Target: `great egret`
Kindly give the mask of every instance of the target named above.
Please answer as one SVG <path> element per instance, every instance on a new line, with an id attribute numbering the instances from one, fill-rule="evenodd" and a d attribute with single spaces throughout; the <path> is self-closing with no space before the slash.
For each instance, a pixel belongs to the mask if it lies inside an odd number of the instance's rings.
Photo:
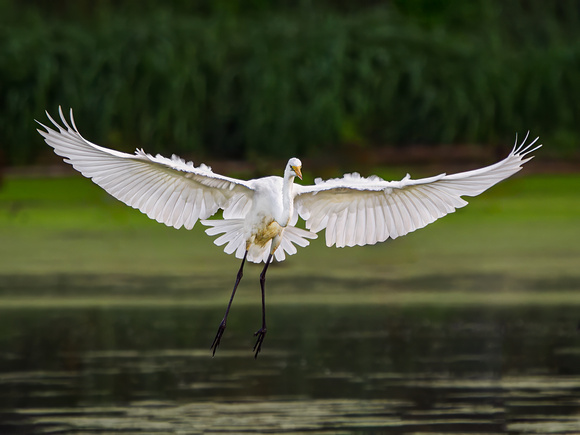
<path id="1" fill-rule="evenodd" d="M 313 186 L 294 184 L 295 177 L 302 179 L 300 159 L 291 158 L 286 165 L 283 177 L 271 176 L 246 181 L 219 175 L 203 164 L 198 167 L 174 155 L 170 159 L 159 155 L 153 156 L 139 149 L 133 155 L 101 147 L 84 139 L 76 128 L 71 108 L 69 125 L 59 106 L 63 127 L 45 112 L 57 131 L 38 122 L 47 131 L 37 130 L 64 160 L 116 198 L 156 220 L 169 226 L 191 229 L 198 219 L 209 228 L 205 232 L 211 236 L 222 234 L 214 241 L 217 246 L 225 245 L 224 251 L 242 260 L 227 308 L 210 349 L 215 354 L 225 330 L 228 315 L 238 284 L 242 278 L 245 261 L 265 263 L 260 276 L 262 303 L 262 322 L 253 351 L 258 356 L 266 333 L 265 298 L 265 276 L 272 259 L 280 261 L 297 252 L 296 246 L 304 247 L 325 228 L 326 245 L 339 247 L 372 244 L 401 236 L 420 228 L 468 203 L 460 197 L 477 195 L 518 171 L 532 156 L 526 156 L 542 145 L 534 146 L 538 138 L 526 145 L 528 134 L 518 147 L 517 140 L 511 153 L 498 163 L 479 169 L 451 175 L 442 174 L 428 178 L 414 180 L 408 175 L 400 181 L 386 181 L 376 176 L 365 178 L 356 173 L 346 174 L 341 178 L 324 181 L 318 178 Z M 223 220 L 206 220 L 219 210 L 223 209 Z M 299 216 L 304 219 L 306 230 L 295 227 Z"/>

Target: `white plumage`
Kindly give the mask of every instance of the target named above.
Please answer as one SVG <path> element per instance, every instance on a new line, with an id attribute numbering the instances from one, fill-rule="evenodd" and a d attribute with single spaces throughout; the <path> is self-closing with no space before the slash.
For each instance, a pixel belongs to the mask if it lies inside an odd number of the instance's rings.
<path id="1" fill-rule="evenodd" d="M 495 164 L 479 169 L 450 175 L 442 174 L 432 177 L 414 180 L 408 175 L 400 181 L 386 181 L 376 176 L 362 177 L 357 173 L 345 174 L 343 178 L 324 181 L 317 179 L 314 186 L 297 186 L 295 202 L 299 214 L 306 222 L 306 228 L 315 233 L 325 229 L 327 246 L 335 245 L 338 247 L 373 244 L 384 241 L 388 238 L 396 238 L 423 227 L 441 217 L 468 204 L 461 196 L 476 196 L 497 183 L 519 171 L 524 163 L 533 158 L 525 156 L 542 146 L 533 147 L 538 138 L 526 146 L 527 135 L 520 146 L 515 145 L 511 153 L 503 160 Z"/>
<path id="2" fill-rule="evenodd" d="M 69 125 L 60 107 L 59 112 L 64 128 L 46 113 L 56 130 L 39 123 L 45 130 L 38 130 L 48 145 L 76 169 L 116 198 L 156 220 L 169 226 L 191 229 L 199 219 L 207 227 L 206 234 L 220 236 L 214 241 L 218 246 L 225 245 L 224 252 L 254 262 L 265 262 L 262 278 L 262 287 L 268 265 L 273 256 L 278 262 L 297 252 L 296 246 L 304 247 L 324 228 L 327 246 L 339 247 L 372 244 L 399 237 L 420 228 L 468 203 L 461 196 L 475 196 L 520 170 L 523 164 L 532 158 L 529 154 L 541 146 L 536 144 L 538 138 L 526 145 L 527 135 L 518 147 L 517 141 L 509 155 L 498 163 L 479 169 L 451 175 L 442 174 L 433 177 L 414 180 L 408 175 L 400 181 L 386 181 L 376 176 L 365 178 L 356 173 L 325 181 L 317 179 L 314 185 L 305 186 L 294 183 L 295 176 L 301 177 L 301 161 L 295 158 L 289 160 L 283 177 L 273 176 L 245 181 L 217 174 L 203 163 L 198 167 L 174 155 L 171 159 L 150 155 L 141 150 L 129 154 L 101 147 L 84 139 L 76 128 L 71 109 Z M 229 306 L 212 347 L 215 353 L 225 326 Z M 265 332 L 265 318 L 255 348 L 257 357 Z M 219 210 L 223 209 L 223 220 L 207 220 Z M 295 227 L 299 216 L 305 220 L 306 230 Z M 234 293 L 242 273 L 242 262 Z"/>

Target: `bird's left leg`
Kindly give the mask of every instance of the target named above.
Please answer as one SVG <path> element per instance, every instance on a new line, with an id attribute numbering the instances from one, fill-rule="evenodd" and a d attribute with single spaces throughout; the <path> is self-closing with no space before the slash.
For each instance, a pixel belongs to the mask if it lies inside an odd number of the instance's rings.
<path id="1" fill-rule="evenodd" d="M 267 331 L 266 325 L 265 308 L 265 280 L 266 274 L 268 267 L 272 260 L 273 254 L 270 254 L 260 275 L 260 279 L 262 302 L 262 326 L 254 335 L 258 337 L 255 345 L 253 349 L 256 359 L 261 349 L 261 347 Z"/>

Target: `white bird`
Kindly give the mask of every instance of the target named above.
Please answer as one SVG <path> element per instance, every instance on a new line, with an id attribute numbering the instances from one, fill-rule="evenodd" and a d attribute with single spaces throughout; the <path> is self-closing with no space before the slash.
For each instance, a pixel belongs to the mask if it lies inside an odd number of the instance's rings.
<path id="1" fill-rule="evenodd" d="M 242 260 L 227 308 L 211 347 L 215 355 L 225 329 L 228 315 L 237 287 L 242 277 L 245 260 L 265 264 L 260 276 L 262 300 L 262 326 L 256 333 L 255 358 L 259 353 L 266 333 L 265 300 L 265 278 L 268 267 L 273 259 L 280 261 L 297 252 L 296 246 L 304 247 L 325 228 L 326 245 L 339 247 L 374 244 L 412 232 L 467 204 L 461 196 L 475 196 L 517 172 L 532 158 L 530 154 L 542 145 L 534 146 L 538 138 L 526 145 L 527 135 L 518 147 L 517 143 L 505 159 L 484 168 L 450 175 L 445 174 L 414 180 L 408 175 L 400 181 L 386 181 L 376 176 L 365 178 L 356 173 L 346 174 L 341 178 L 324 181 L 317 179 L 314 185 L 294 184 L 295 177 L 302 179 L 300 159 L 291 158 L 286 165 L 283 177 L 271 176 L 245 181 L 217 174 L 204 164 L 197 167 L 174 155 L 170 159 L 159 155 L 153 156 L 139 149 L 132 155 L 99 146 L 83 138 L 76 127 L 71 108 L 69 125 L 59 106 L 59 112 L 64 128 L 45 112 L 57 131 L 37 121 L 45 130 L 38 130 L 55 152 L 76 169 L 122 202 L 169 226 L 191 229 L 199 219 L 207 227 L 206 233 L 211 236 L 221 234 L 214 242 L 219 246 L 225 245 L 224 251 Z M 223 220 L 207 220 L 219 210 L 223 209 Z M 305 221 L 306 230 L 296 227 L 299 215 Z"/>

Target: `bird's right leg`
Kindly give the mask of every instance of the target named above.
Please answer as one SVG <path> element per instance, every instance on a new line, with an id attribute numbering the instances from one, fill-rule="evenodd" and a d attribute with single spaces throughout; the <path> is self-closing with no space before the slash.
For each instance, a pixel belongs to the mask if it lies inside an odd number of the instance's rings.
<path id="1" fill-rule="evenodd" d="M 248 252 L 246 249 L 241 265 L 237 274 L 236 280 L 233 289 L 225 314 L 218 328 L 218 330 L 210 349 L 213 350 L 212 355 L 213 357 L 220 343 L 221 339 L 226 327 L 227 319 L 237 288 L 243 276 L 243 270 Z"/>

